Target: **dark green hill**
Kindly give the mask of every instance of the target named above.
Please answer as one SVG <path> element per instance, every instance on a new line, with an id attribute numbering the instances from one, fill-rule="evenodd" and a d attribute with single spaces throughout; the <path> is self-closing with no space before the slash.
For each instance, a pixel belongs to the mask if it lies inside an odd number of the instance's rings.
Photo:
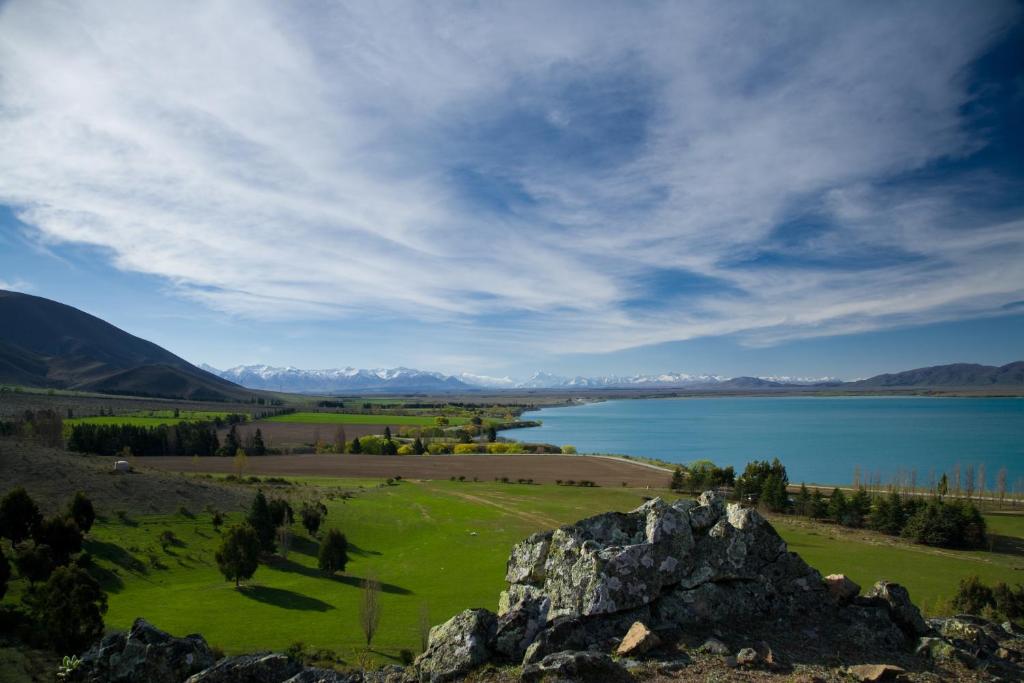
<path id="1" fill-rule="evenodd" d="M 208 400 L 246 400 L 255 393 L 205 371 L 153 343 L 132 335 L 98 318 L 75 308 L 48 299 L 0 289 L 0 383 L 148 396 Z"/>

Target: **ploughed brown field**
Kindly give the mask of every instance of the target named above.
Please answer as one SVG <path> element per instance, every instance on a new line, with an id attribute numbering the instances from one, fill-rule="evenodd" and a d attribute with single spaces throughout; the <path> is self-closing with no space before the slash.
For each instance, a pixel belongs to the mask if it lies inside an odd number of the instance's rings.
<path id="1" fill-rule="evenodd" d="M 237 431 L 242 441 L 259 429 L 265 444 L 271 448 L 287 448 L 315 444 L 318 440 L 328 443 L 334 443 L 339 427 L 343 427 L 346 441 L 372 434 L 384 434 L 385 425 L 367 424 L 322 424 L 257 421 L 237 425 Z M 219 439 L 223 442 L 229 428 L 222 428 L 218 433 Z M 392 424 L 391 429 L 396 435 L 401 427 Z"/>
<path id="2" fill-rule="evenodd" d="M 251 457 L 247 459 L 245 475 L 268 476 L 314 476 L 384 478 L 399 476 L 409 479 L 446 479 L 463 476 L 470 480 L 492 481 L 496 478 L 506 477 L 511 480 L 530 479 L 538 483 L 589 480 L 600 486 L 620 486 L 666 488 L 672 475 L 666 471 L 623 460 L 590 456 L 540 455 L 477 455 L 381 456 L 348 454 L 344 455 L 290 455 Z M 142 458 L 137 459 L 139 465 L 162 470 L 179 472 L 234 473 L 234 459 L 213 457 L 199 458 L 174 456 Z"/>

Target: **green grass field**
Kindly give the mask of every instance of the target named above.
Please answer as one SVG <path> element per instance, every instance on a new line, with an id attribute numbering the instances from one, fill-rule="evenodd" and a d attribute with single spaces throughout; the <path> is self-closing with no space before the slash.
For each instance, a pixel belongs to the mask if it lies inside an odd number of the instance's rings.
<path id="1" fill-rule="evenodd" d="M 224 419 L 230 413 L 218 411 L 179 411 L 179 415 L 176 419 L 173 410 L 164 410 L 160 411 L 144 411 L 118 416 L 98 416 L 68 419 L 63 420 L 65 425 L 85 424 L 116 425 L 128 424 L 138 426 L 155 427 L 155 426 L 176 424 L 185 421 L 211 421 L 217 418 Z"/>
<path id="2" fill-rule="evenodd" d="M 383 583 L 381 623 L 374 649 L 382 659 L 397 656 L 401 649 L 419 650 L 419 618 L 424 607 L 433 625 L 468 607 L 496 608 L 510 546 L 533 532 L 609 510 L 629 510 L 643 503 L 643 496 L 666 493 L 628 488 L 584 488 L 488 483 L 406 482 L 384 487 L 373 481 L 309 478 L 287 488 L 300 497 L 319 497 L 344 490 L 356 492 L 355 498 L 329 500 L 325 528 L 338 527 L 349 537 L 351 561 L 344 576 L 326 579 L 315 570 L 317 543 L 295 524 L 295 540 L 288 558 L 261 566 L 249 586 L 238 591 L 219 574 L 212 556 L 220 540 L 206 512 L 194 511 L 196 517 L 143 515 L 123 522 L 112 515 L 97 524 L 87 545 L 104 577 L 109 596 L 108 627 L 125 629 L 138 615 L 175 634 L 202 632 L 210 642 L 230 652 L 285 648 L 296 641 L 334 651 L 350 662 L 361 641 L 357 615 L 361 578 L 374 574 Z M 987 581 L 1019 581 L 1024 558 L 1016 554 L 948 551 L 915 546 L 865 532 L 852 532 L 789 518 L 774 520 L 790 547 L 823 573 L 844 572 L 865 587 L 882 577 L 906 584 L 914 600 L 928 611 L 951 596 L 960 577 L 975 573 Z M 1024 519 L 1000 516 L 991 523 L 994 533 L 1024 535 Z M 158 539 L 162 531 L 171 530 L 181 543 L 162 548 Z M 236 512 L 228 520 L 235 523 L 242 517 Z"/>
<path id="3" fill-rule="evenodd" d="M 431 426 L 435 425 L 435 418 L 431 415 L 392 415 L 370 414 L 332 413 L 299 412 L 266 418 L 267 421 L 278 422 L 318 424 L 357 424 Z M 462 417 L 448 417 L 449 424 L 454 426 L 468 424 L 470 419 Z"/>

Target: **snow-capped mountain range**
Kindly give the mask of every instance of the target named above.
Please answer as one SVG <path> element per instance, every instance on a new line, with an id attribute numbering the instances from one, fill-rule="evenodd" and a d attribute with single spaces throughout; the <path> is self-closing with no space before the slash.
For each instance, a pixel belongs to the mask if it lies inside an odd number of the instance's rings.
<path id="1" fill-rule="evenodd" d="M 569 377 L 539 372 L 524 380 L 464 373 L 450 376 L 439 373 L 401 367 L 388 369 L 360 369 L 349 367 L 337 369 L 305 370 L 293 367 L 276 367 L 264 365 L 244 365 L 222 370 L 203 364 L 202 369 L 248 388 L 303 393 L 332 394 L 355 392 L 449 392 L 488 389 L 598 389 L 625 388 L 747 388 L 768 388 L 780 386 L 838 384 L 839 380 L 827 377 L 815 378 L 782 376 L 758 377 L 732 377 L 705 374 L 671 373 L 647 375 L 586 377 L 582 376 Z"/>

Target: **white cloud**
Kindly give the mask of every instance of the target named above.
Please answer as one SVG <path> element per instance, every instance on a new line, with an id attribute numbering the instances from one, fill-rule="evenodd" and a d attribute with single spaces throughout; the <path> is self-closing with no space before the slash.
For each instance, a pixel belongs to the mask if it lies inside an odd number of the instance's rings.
<path id="1" fill-rule="evenodd" d="M 1018 10 L 1010 3 L 893 4 L 882 6 L 689 3 L 602 5 L 569 3 L 395 4 L 350 3 L 284 16 L 299 6 L 257 2 L 76 4 L 14 1 L 0 7 L 0 198 L 50 243 L 78 242 L 108 248 L 117 267 L 164 277 L 183 294 L 219 311 L 266 319 L 361 317 L 371 313 L 442 324 L 454 334 L 477 335 L 489 349 L 518 343 L 551 351 L 604 351 L 705 335 L 740 333 L 757 343 L 986 314 L 1024 296 L 1024 230 L 1020 221 L 966 209 L 955 201 L 971 178 L 885 190 L 884 182 L 941 160 L 967 156 L 985 142 L 962 117 L 971 95 L 964 74 Z M 463 167 L 518 188 L 527 200 L 504 214 L 476 204 L 453 171 Z M 779 224 L 801 205 L 815 207 L 831 227 L 815 237 L 790 244 L 776 234 Z M 657 269 L 680 269 L 723 285 L 709 290 L 645 291 L 646 276 Z M 573 137 L 568 147 L 535 130 L 532 115 Z M 783 258 L 751 265 L 751 257 L 767 251 Z M 643 296 L 662 299 L 651 308 L 634 304 Z M 514 316 L 514 323 L 493 323 L 494 314 Z M 879 263 L 850 266 L 868 254 Z"/>
<path id="2" fill-rule="evenodd" d="M 12 280 L 0 278 L 0 290 L 23 292 L 30 292 L 33 288 L 31 284 L 19 278 L 16 278 Z"/>

